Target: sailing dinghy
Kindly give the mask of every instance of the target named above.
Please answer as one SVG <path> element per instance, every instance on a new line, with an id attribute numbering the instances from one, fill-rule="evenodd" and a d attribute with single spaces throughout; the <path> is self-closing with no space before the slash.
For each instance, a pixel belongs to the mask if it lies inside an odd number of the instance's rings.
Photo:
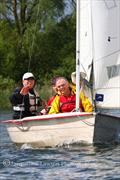
<path id="1" fill-rule="evenodd" d="M 76 112 L 64 113 L 55 114 L 30 117 L 22 118 L 24 119 L 12 120 L 5 121 L 3 122 L 7 124 L 7 129 L 11 139 L 14 143 L 19 144 L 32 144 L 32 146 L 43 147 L 53 147 L 65 145 L 67 144 L 78 143 L 82 142 L 83 143 L 93 143 L 94 127 L 95 116 L 91 113 L 79 112 L 79 97 L 80 89 L 79 85 L 80 79 L 79 74 L 80 76 L 80 69 L 79 65 L 78 60 L 80 61 L 80 8 L 80 1 L 78 0 L 76 6 L 77 4 L 77 28 L 76 26 L 77 31 L 76 38 L 77 38 L 76 51 L 76 82 L 77 86 L 76 87 L 76 107 L 77 111 Z"/>

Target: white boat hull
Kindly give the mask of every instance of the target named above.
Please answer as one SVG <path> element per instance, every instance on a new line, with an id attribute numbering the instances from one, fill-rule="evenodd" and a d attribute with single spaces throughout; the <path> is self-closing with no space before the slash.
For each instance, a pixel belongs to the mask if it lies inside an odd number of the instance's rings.
<path id="1" fill-rule="evenodd" d="M 31 144 L 32 146 L 39 147 L 51 147 L 62 146 L 67 144 L 78 143 L 93 143 L 94 127 L 95 116 L 91 113 L 71 112 L 73 113 L 65 113 L 50 115 L 37 116 L 24 118 L 20 120 L 9 120 L 4 122 L 8 124 L 7 129 L 11 139 L 14 143 L 19 144 Z"/>

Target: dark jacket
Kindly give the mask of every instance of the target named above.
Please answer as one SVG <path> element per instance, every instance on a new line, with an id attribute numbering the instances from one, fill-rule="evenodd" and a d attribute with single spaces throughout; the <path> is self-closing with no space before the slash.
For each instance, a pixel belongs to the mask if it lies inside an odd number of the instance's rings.
<path id="1" fill-rule="evenodd" d="M 21 88 L 16 88 L 10 97 L 10 101 L 13 107 L 14 114 L 13 115 L 13 119 L 17 119 L 29 116 L 33 116 L 36 115 L 38 107 L 42 105 L 42 101 L 38 95 L 37 97 L 34 89 L 32 89 L 28 92 L 33 96 L 35 103 L 34 105 L 35 109 L 34 111 L 31 111 L 31 107 L 32 105 L 30 103 L 30 96 L 29 94 L 25 95 L 22 95 L 20 94 Z"/>

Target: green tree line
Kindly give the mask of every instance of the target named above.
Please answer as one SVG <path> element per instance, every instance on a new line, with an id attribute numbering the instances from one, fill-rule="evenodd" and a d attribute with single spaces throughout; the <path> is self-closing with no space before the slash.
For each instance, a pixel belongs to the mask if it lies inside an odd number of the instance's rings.
<path id="1" fill-rule="evenodd" d="M 10 0 L 1 0 L 0 3 L 0 86 L 1 84 L 0 93 L 0 109 L 2 109 L 5 102 L 13 88 L 20 82 L 23 74 L 28 71 L 33 72 L 36 78 L 38 83 L 41 87 L 45 88 L 47 83 L 50 82 L 51 78 L 55 76 L 66 76 L 70 81 L 70 75 L 75 69 L 75 53 L 76 43 L 75 39 L 76 33 L 76 25 L 75 4 L 75 0 Z M 5 91 L 3 91 L 3 86 L 4 88 Z M 46 94 L 43 95 L 46 96 Z"/>

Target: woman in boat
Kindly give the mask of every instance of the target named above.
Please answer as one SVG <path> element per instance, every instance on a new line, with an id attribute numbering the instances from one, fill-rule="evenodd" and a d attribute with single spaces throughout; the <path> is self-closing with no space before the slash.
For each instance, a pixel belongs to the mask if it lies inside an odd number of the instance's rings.
<path id="1" fill-rule="evenodd" d="M 22 87 L 20 88 L 16 88 L 12 94 L 10 98 L 10 102 L 12 103 L 14 113 L 13 115 L 13 119 L 17 119 L 30 116 L 33 116 L 37 114 L 38 107 L 44 105 L 45 105 L 45 103 L 39 96 L 39 95 L 35 89 L 35 87 L 36 81 L 34 75 L 30 72 L 28 72 L 24 74 L 22 78 Z"/>
<path id="2" fill-rule="evenodd" d="M 50 109 L 49 114 L 61 113 L 66 112 L 70 112 L 75 110 L 76 98 L 75 90 L 74 90 L 71 88 L 69 83 L 66 78 L 62 77 L 60 77 L 56 79 L 55 88 L 56 86 L 57 91 L 59 91 L 59 95 L 56 95 L 53 101 Z M 80 111 L 88 112 L 92 112 L 93 110 L 92 104 L 91 103 L 89 99 L 84 95 L 83 91 L 81 91 L 80 94 Z"/>
<path id="3" fill-rule="evenodd" d="M 53 92 L 54 95 L 48 100 L 47 104 L 50 109 L 52 102 L 57 94 L 59 94 L 59 92 L 57 90 L 55 85 L 56 83 L 57 78 L 59 78 L 59 76 L 56 76 L 52 78 L 51 83 L 52 88 Z"/>
<path id="4" fill-rule="evenodd" d="M 43 115 L 47 114 L 49 111 L 51 107 L 51 105 L 57 94 L 58 96 L 59 92 L 57 90 L 55 85 L 56 83 L 57 78 L 59 78 L 59 76 L 56 76 L 52 78 L 51 82 L 52 90 L 54 95 L 52 97 L 51 96 L 47 102 L 46 108 L 42 110 L 41 110 L 40 114 Z"/>

